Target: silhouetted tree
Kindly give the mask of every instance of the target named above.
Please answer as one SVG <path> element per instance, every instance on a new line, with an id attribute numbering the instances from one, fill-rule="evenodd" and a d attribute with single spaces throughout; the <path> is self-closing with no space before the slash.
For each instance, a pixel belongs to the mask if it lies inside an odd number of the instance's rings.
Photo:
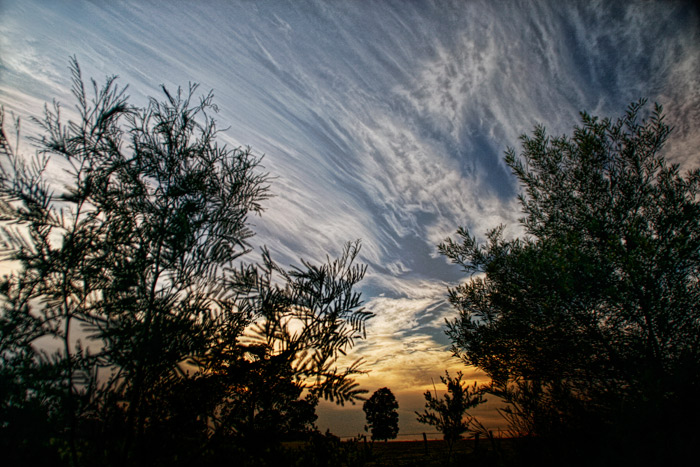
<path id="1" fill-rule="evenodd" d="M 449 456 L 451 454 L 454 443 L 461 438 L 463 433 L 468 432 L 472 426 L 474 419 L 467 411 L 484 402 L 482 389 L 475 382 L 473 386 L 463 386 L 461 382 L 463 375 L 460 371 L 455 378 L 451 378 L 447 370 L 445 376 L 440 378 L 447 388 L 447 393 L 442 397 L 438 397 L 436 388 L 434 395 L 427 391 L 423 394 L 426 400 L 426 410 L 422 413 L 416 412 L 418 422 L 431 425 L 441 432 L 449 447 Z"/>
<path id="2" fill-rule="evenodd" d="M 352 264 L 359 250 L 359 244 L 347 244 L 340 258 L 318 267 L 304 261 L 305 269 L 284 270 L 270 260 L 268 253 L 264 252 L 262 265 L 241 267 L 234 276 L 235 284 L 233 288 L 239 291 L 239 305 L 258 318 L 239 337 L 236 346 L 229 345 L 231 338 L 224 335 L 217 339 L 220 345 L 213 345 L 205 356 L 197 360 L 204 374 L 223 392 L 221 396 L 228 403 L 209 419 L 216 435 L 253 436 L 259 441 L 279 439 L 312 428 L 315 415 L 312 409 L 320 397 L 343 404 L 348 401 L 354 402 L 364 392 L 351 377 L 360 371 L 358 361 L 341 371 L 334 364 L 338 356 L 353 345 L 355 339 L 363 336 L 364 321 L 372 315 L 360 309 L 360 295 L 352 289 L 363 276 L 365 268 Z M 304 399 L 297 399 L 303 391 L 308 392 Z M 220 331 L 229 332 L 223 326 Z"/>
<path id="3" fill-rule="evenodd" d="M 374 392 L 370 398 L 364 402 L 363 407 L 366 416 L 367 426 L 371 431 L 371 440 L 381 440 L 396 439 L 399 430 L 398 421 L 399 418 L 397 410 L 399 406 L 397 401 L 391 390 L 386 388 L 381 388 Z"/>
<path id="4" fill-rule="evenodd" d="M 681 175 L 678 166 L 666 163 L 661 150 L 671 130 L 664 122 L 661 109 L 658 105 L 647 120 L 639 120 L 643 101 L 630 106 L 625 116 L 615 121 L 582 114 L 582 127 L 576 127 L 571 137 L 548 138 L 543 127 L 537 126 L 532 137 L 522 136 L 523 152 L 519 158 L 511 148 L 505 158 L 524 189 L 520 201 L 524 216 L 521 221 L 526 236 L 506 240 L 500 227 L 488 233 L 486 243 L 481 243 L 464 228 L 458 230 L 459 241 L 447 240 L 439 250 L 470 274 L 482 273 L 450 291 L 450 301 L 461 313 L 447 328 L 456 352 L 467 363 L 486 371 L 494 380 L 493 390 L 511 403 L 507 415 L 516 422 L 518 431 L 552 439 L 576 441 L 586 452 L 619 450 L 629 456 L 634 445 L 643 457 L 652 449 L 673 451 L 695 434 L 670 429 L 700 414 L 697 396 L 700 380 L 700 170 Z M 588 445 L 581 440 L 594 435 L 596 442 Z M 555 441 L 550 447 L 566 445 Z"/>
<path id="5" fill-rule="evenodd" d="M 195 86 L 172 93 L 163 87 L 164 100 L 151 99 L 145 109 L 129 106 L 125 92 L 110 77 L 101 88 L 93 80 L 91 96 L 86 90 L 76 60 L 71 66 L 78 119 L 64 124 L 58 104 L 45 110 L 42 135 L 33 139 L 40 151 L 29 161 L 10 147 L 3 129 L 0 133 L 0 220 L 2 224 L 2 259 L 10 261 L 14 271 L 1 281 L 2 313 L 0 317 L 1 439 L 20 459 L 44 450 L 71 463 L 169 464 L 209 455 L 225 439 L 250 436 L 254 431 L 291 431 L 312 427 L 315 402 L 319 396 L 342 403 L 355 400 L 362 392 L 352 380 L 359 363 L 342 370 L 335 367 L 336 358 L 364 336 L 364 323 L 372 314 L 363 311 L 359 294 L 352 290 L 366 269 L 353 264 L 360 244 L 348 244 L 340 258 L 318 267 L 305 261 L 302 268 L 283 270 L 263 251 L 262 264 L 243 264 L 240 257 L 249 252 L 248 214 L 262 212 L 261 202 L 268 198 L 267 175 L 258 173 L 259 161 L 248 149 L 219 147 L 211 93 L 196 101 Z M 11 445 L 30 431 L 37 434 Z M 42 421 L 30 428 L 28 420 Z"/>

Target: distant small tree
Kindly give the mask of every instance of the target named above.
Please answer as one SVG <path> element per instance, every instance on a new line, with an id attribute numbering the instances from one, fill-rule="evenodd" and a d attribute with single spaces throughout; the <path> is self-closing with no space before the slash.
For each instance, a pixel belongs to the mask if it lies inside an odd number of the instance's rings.
<path id="1" fill-rule="evenodd" d="M 445 371 L 445 377 L 440 376 L 441 382 L 447 386 L 447 392 L 442 398 L 438 397 L 436 388 L 434 395 L 427 391 L 423 394 L 426 400 L 426 410 L 422 413 L 416 412 L 418 422 L 434 426 L 440 431 L 447 442 L 451 453 L 454 442 L 461 438 L 462 434 L 469 431 L 475 420 L 467 411 L 486 401 L 483 397 L 483 391 L 478 387 L 476 382 L 471 386 L 463 386 L 461 381 L 463 376 L 462 372 L 458 372 L 455 378 L 450 377 L 449 372 Z"/>
<path id="2" fill-rule="evenodd" d="M 397 410 L 399 406 L 391 390 L 385 387 L 377 390 L 372 395 L 363 405 L 363 409 L 366 415 L 367 422 L 367 426 L 371 431 L 371 436 L 372 440 L 381 440 L 396 439 L 399 430 L 398 425 L 398 415 Z"/>

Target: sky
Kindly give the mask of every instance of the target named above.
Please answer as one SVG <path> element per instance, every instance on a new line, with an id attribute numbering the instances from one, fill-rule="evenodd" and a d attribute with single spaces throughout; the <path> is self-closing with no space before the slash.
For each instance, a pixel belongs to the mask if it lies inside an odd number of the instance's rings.
<path id="1" fill-rule="evenodd" d="M 361 239 L 361 260 L 369 269 L 360 287 L 366 309 L 377 315 L 367 325 L 367 339 L 358 342 L 347 358 L 364 358 L 369 373 L 357 381 L 370 392 L 388 386 L 398 398 L 401 434 L 409 436 L 429 429 L 416 423 L 414 411 L 422 411 L 424 390 L 445 391 L 438 378 L 447 370 L 464 372 L 466 380 L 486 382 L 485 376 L 452 357 L 443 324 L 457 313 L 447 304 L 447 288 L 468 278 L 438 253 L 436 245 L 464 225 L 480 239 L 490 229 L 503 223 L 509 236 L 519 235 L 518 185 L 502 159 L 507 147 L 519 148 L 519 136 L 542 123 L 553 136 L 571 132 L 582 110 L 603 117 L 620 117 L 629 103 L 644 98 L 662 104 L 674 132 L 666 148 L 666 158 L 685 169 L 700 168 L 700 10 L 693 1 L 371 1 L 367 0 L 323 1 L 71 1 L 0 0 L 0 104 L 21 119 L 25 137 L 36 131 L 28 116 L 40 116 L 44 103 L 57 99 L 71 116 L 69 57 L 76 56 L 85 76 L 101 81 L 116 74 L 136 105 L 145 106 L 148 96 L 159 96 L 161 83 L 171 89 L 197 82 L 203 94 L 213 89 L 222 144 L 251 147 L 274 180 L 263 216 L 252 218 L 256 247 L 266 245 L 280 265 L 299 264 L 299 257 L 319 262 L 340 253 L 345 242 Z M 365 420 L 360 405 L 339 407 L 323 402 L 319 407 L 318 427 L 344 437 L 362 433 Z M 492 404 L 476 411 L 488 426 L 502 426 Z"/>

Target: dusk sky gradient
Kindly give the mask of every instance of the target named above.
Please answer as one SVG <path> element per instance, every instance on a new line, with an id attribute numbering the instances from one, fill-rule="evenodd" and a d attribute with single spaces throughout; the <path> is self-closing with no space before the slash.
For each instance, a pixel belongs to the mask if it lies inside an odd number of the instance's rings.
<path id="1" fill-rule="evenodd" d="M 416 424 L 414 411 L 423 409 L 422 393 L 447 370 L 463 370 L 469 381 L 485 378 L 451 356 L 443 322 L 456 314 L 447 303 L 447 288 L 466 277 L 437 253 L 436 245 L 463 225 L 479 236 L 502 223 L 508 235 L 519 235 L 518 185 L 502 159 L 507 147 L 519 148 L 518 136 L 542 122 L 552 136 L 570 132 L 582 109 L 594 115 L 620 117 L 629 103 L 643 97 L 663 105 L 673 131 L 665 156 L 685 169 L 700 167 L 700 12 L 694 1 L 322 1 L 50 1 L 0 0 L 0 104 L 21 118 L 24 137 L 37 131 L 27 117 L 40 115 L 45 102 L 61 101 L 66 118 L 71 116 L 69 57 L 76 55 L 85 76 L 103 84 L 106 75 L 118 75 L 120 85 L 129 85 L 130 103 L 145 107 L 147 96 L 161 96 L 160 83 L 171 89 L 196 82 L 202 94 L 214 90 L 221 144 L 251 146 L 273 178 L 272 194 L 262 217 L 250 217 L 256 235 L 250 261 L 258 258 L 259 246 L 266 245 L 280 265 L 299 264 L 299 257 L 317 261 L 339 254 L 345 242 L 362 239 L 361 262 L 369 266 L 361 288 L 366 308 L 377 315 L 368 323 L 367 340 L 358 342 L 348 359 L 364 358 L 369 375 L 357 379 L 370 392 L 387 385 L 399 399 L 401 433 L 418 433 L 429 428 Z M 322 402 L 318 427 L 344 437 L 362 432 L 365 418 L 360 405 L 339 408 Z M 497 424 L 499 416 L 482 408 L 486 423 Z M 25 154 L 33 149 L 24 141 Z"/>

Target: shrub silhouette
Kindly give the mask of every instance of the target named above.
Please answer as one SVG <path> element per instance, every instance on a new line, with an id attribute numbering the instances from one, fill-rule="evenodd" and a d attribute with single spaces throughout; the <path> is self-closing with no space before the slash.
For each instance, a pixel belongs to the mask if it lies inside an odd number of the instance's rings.
<path id="1" fill-rule="evenodd" d="M 461 438 L 462 434 L 470 430 L 475 420 L 467 411 L 485 402 L 482 391 L 475 382 L 473 386 L 463 386 L 462 381 L 463 374 L 459 371 L 453 379 L 446 370 L 445 376 L 440 378 L 447 388 L 447 393 L 442 397 L 438 397 L 436 389 L 434 395 L 427 391 L 423 394 L 426 400 L 426 408 L 422 414 L 416 412 L 418 422 L 431 425 L 441 432 L 448 445 L 449 453 L 447 458 L 451 457 L 452 449 L 455 442 Z"/>

